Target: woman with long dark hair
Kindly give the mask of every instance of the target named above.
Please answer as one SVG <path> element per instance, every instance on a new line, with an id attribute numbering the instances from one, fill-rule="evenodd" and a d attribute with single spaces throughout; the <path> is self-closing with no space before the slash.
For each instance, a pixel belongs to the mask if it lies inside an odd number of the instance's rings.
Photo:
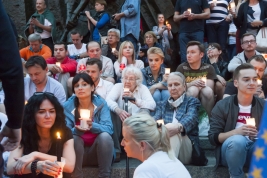
<path id="1" fill-rule="evenodd" d="M 15 177 L 24 177 L 35 176 L 45 178 L 58 176 L 60 172 L 70 173 L 73 171 L 75 163 L 75 155 L 73 143 L 73 138 L 70 129 L 67 128 L 65 122 L 65 116 L 63 110 L 63 108 L 56 98 L 52 93 L 44 92 L 36 92 L 28 101 L 25 108 L 22 129 L 22 139 L 19 147 L 10 153 L 7 165 L 7 173 L 11 175 L 15 174 Z M 58 154 L 65 159 L 65 165 L 62 171 L 60 166 L 56 163 Z M 57 142 L 57 132 L 59 132 L 61 136 L 61 142 Z M 68 177 L 68 174 L 64 174 L 64 177 Z"/>

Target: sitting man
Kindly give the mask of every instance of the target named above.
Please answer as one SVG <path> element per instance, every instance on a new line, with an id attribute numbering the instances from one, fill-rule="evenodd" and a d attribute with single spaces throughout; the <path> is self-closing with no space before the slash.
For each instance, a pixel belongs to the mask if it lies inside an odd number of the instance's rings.
<path id="1" fill-rule="evenodd" d="M 51 73 L 55 79 L 59 81 L 62 84 L 67 96 L 67 80 L 75 75 L 77 63 L 75 60 L 69 58 L 68 56 L 67 45 L 59 42 L 60 43 L 55 43 L 54 48 L 54 56 L 56 57 L 52 57 L 46 60 L 46 61 L 48 65 L 49 72 L 51 72 Z"/>
<path id="2" fill-rule="evenodd" d="M 218 102 L 213 109 L 210 120 L 209 141 L 210 139 L 211 144 L 216 146 L 215 154 L 216 160 L 216 167 L 220 164 L 227 167 L 230 175 L 230 177 L 244 177 L 243 166 L 248 166 L 250 163 L 255 145 L 255 139 L 257 136 L 259 126 L 261 121 L 265 101 L 263 99 L 253 96 L 257 88 L 257 74 L 252 65 L 244 63 L 237 67 L 233 74 L 234 84 L 238 90 L 238 94 L 230 96 Z M 249 118 L 254 118 L 254 124 L 250 124 L 248 121 Z"/>
<path id="3" fill-rule="evenodd" d="M 120 46 L 120 31 L 117 29 L 113 28 L 108 31 L 108 44 L 106 44 L 102 45 L 101 50 L 102 48 L 102 55 L 107 57 L 111 59 L 113 63 L 118 59 L 118 53 Z"/>
<path id="4" fill-rule="evenodd" d="M 233 58 L 228 65 L 228 71 L 230 72 L 234 72 L 235 70 L 240 64 L 247 63 L 250 58 L 255 55 L 259 55 L 261 54 L 257 51 L 256 50 L 257 43 L 256 42 L 256 38 L 253 34 L 249 33 L 244 33 L 241 39 L 241 46 L 244 51 L 240 53 L 233 57 Z"/>
<path id="5" fill-rule="evenodd" d="M 86 44 L 82 43 L 83 36 L 77 31 L 72 31 L 70 37 L 71 35 L 72 43 L 74 44 L 70 44 L 69 43 L 68 48 L 69 57 L 76 60 L 79 59 L 83 58 L 88 57 L 88 55 L 86 51 Z"/>
<path id="6" fill-rule="evenodd" d="M 46 59 L 52 56 L 52 53 L 49 47 L 43 44 L 42 45 L 42 40 L 40 35 L 38 34 L 31 34 L 30 36 L 29 34 L 28 40 L 30 45 L 20 50 L 20 54 L 21 58 L 22 58 L 26 61 L 32 56 L 36 55 L 40 55 L 41 56 L 45 59 Z"/>
<path id="7" fill-rule="evenodd" d="M 31 56 L 27 62 L 26 61 L 25 67 L 30 77 L 25 77 L 24 80 L 25 98 L 26 102 L 35 92 L 48 92 L 53 93 L 60 103 L 62 104 L 66 101 L 66 97 L 65 92 L 63 87 L 59 82 L 52 78 L 48 76 L 47 75 L 48 69 L 47 64 L 43 57 L 41 56 Z"/>
<path id="8" fill-rule="evenodd" d="M 252 57 L 247 61 L 247 62 L 251 64 L 254 68 L 256 71 L 258 78 L 258 84 L 257 89 L 254 95 L 259 97 L 262 98 L 266 98 L 267 94 L 267 79 L 263 77 L 265 69 L 266 69 L 267 65 L 266 61 L 262 55 L 256 55 Z M 236 87 L 235 86 L 233 81 L 232 81 L 227 82 L 227 83 L 223 98 L 225 98 L 231 95 L 237 94 L 238 91 Z"/>
<path id="9" fill-rule="evenodd" d="M 179 72 L 172 72 L 168 77 L 167 81 L 167 85 L 170 95 L 171 96 L 163 101 L 157 102 L 157 106 L 155 110 L 156 114 L 153 116 L 155 120 L 163 119 L 165 125 L 169 133 L 170 139 L 171 148 L 172 148 L 174 152 L 176 157 L 184 164 L 189 164 L 191 161 L 192 152 L 192 148 L 191 139 L 193 141 L 198 138 L 198 111 L 200 104 L 199 100 L 195 98 L 186 95 L 186 84 L 184 75 Z M 188 142 L 191 144 L 186 144 Z"/>
<path id="10" fill-rule="evenodd" d="M 206 111 L 209 117 L 210 117 L 211 111 L 214 105 L 214 84 L 217 79 L 216 73 L 215 70 L 212 65 L 204 63 L 203 64 L 201 60 L 204 55 L 205 51 L 203 44 L 197 41 L 190 41 L 187 45 L 187 62 L 185 62 L 178 66 L 177 70 L 176 71 L 180 72 L 185 76 L 188 90 L 187 91 L 188 95 L 191 96 L 195 97 L 200 99 L 202 105 Z"/>

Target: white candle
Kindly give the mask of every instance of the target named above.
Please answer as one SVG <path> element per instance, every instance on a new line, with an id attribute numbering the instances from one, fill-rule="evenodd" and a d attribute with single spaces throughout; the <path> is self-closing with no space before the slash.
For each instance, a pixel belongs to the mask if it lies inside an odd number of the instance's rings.
<path id="1" fill-rule="evenodd" d="M 216 7 L 217 3 L 217 0 L 213 0 L 213 3 Z"/>
<path id="2" fill-rule="evenodd" d="M 164 121 L 165 120 L 161 119 L 156 121 L 158 122 L 156 123 L 164 125 Z"/>
<path id="3" fill-rule="evenodd" d="M 130 91 L 129 88 L 124 88 L 124 92 L 129 92 Z"/>
<path id="4" fill-rule="evenodd" d="M 235 12 L 235 2 L 233 0 L 231 3 L 230 1 L 230 6 L 232 11 Z"/>
<path id="5" fill-rule="evenodd" d="M 246 119 L 246 124 L 249 125 L 255 126 L 256 125 L 255 120 L 255 118 L 250 118 Z"/>
<path id="6" fill-rule="evenodd" d="M 257 80 L 258 85 L 262 85 L 262 80 L 258 79 Z"/>
<path id="7" fill-rule="evenodd" d="M 114 53 L 116 49 L 117 48 L 112 48 L 112 53 Z"/>
<path id="8" fill-rule="evenodd" d="M 121 63 L 125 64 L 126 67 L 127 63 L 127 58 L 123 56 L 121 62 Z"/>
<path id="9" fill-rule="evenodd" d="M 205 81 L 205 87 L 207 83 L 207 77 L 202 77 L 201 79 L 204 83 Z"/>
<path id="10" fill-rule="evenodd" d="M 56 64 L 59 68 L 60 66 L 60 62 L 56 62 Z"/>
<path id="11" fill-rule="evenodd" d="M 188 8 L 187 11 L 189 11 L 190 15 L 191 13 L 191 8 Z"/>
<path id="12" fill-rule="evenodd" d="M 80 109 L 80 115 L 82 119 L 80 122 L 80 127 L 86 129 L 90 128 L 89 127 L 87 123 L 88 119 L 89 121 L 90 115 L 90 110 L 86 109 Z"/>
<path id="13" fill-rule="evenodd" d="M 165 68 L 165 74 L 170 74 L 170 68 Z"/>

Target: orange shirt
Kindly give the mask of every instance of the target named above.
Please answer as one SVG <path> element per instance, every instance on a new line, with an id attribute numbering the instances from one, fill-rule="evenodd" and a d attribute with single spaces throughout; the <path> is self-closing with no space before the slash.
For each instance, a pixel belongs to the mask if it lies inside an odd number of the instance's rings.
<path id="1" fill-rule="evenodd" d="M 52 54 L 52 53 L 49 47 L 43 44 L 42 43 L 42 48 L 41 50 L 37 52 L 32 52 L 34 51 L 30 50 L 30 46 L 28 46 L 20 50 L 20 54 L 21 58 L 23 58 L 26 62 L 31 56 L 38 55 L 42 56 L 45 60 L 53 55 Z"/>

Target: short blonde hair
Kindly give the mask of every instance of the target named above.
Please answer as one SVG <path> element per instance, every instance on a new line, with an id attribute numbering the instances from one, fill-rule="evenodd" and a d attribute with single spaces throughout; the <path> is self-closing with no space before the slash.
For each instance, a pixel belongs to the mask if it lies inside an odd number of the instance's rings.
<path id="1" fill-rule="evenodd" d="M 123 56 L 122 52 L 123 54 L 123 50 L 124 48 L 127 44 L 131 44 L 129 45 L 133 48 L 132 61 L 133 59 L 133 64 L 135 64 L 135 50 L 134 46 L 131 41 L 125 41 L 120 45 L 118 57 L 118 61 L 120 64 Z"/>
<path id="2" fill-rule="evenodd" d="M 148 55 L 152 54 L 156 54 L 159 55 L 164 61 L 164 53 L 163 52 L 160 48 L 156 47 L 152 47 L 148 49 L 147 54 Z"/>
<path id="3" fill-rule="evenodd" d="M 124 83 L 124 79 L 128 74 L 129 73 L 134 74 L 136 78 L 136 82 L 137 86 L 140 86 L 141 85 L 143 80 L 143 76 L 141 71 L 140 69 L 136 67 L 131 66 L 129 67 L 124 68 L 124 70 L 122 72 L 122 83 Z"/>
<path id="4" fill-rule="evenodd" d="M 157 38 L 156 34 L 152 31 L 147 31 L 144 36 L 144 42 L 146 45 L 146 37 L 147 35 L 151 35 L 153 37 L 153 41 L 154 43 L 157 42 Z"/>

